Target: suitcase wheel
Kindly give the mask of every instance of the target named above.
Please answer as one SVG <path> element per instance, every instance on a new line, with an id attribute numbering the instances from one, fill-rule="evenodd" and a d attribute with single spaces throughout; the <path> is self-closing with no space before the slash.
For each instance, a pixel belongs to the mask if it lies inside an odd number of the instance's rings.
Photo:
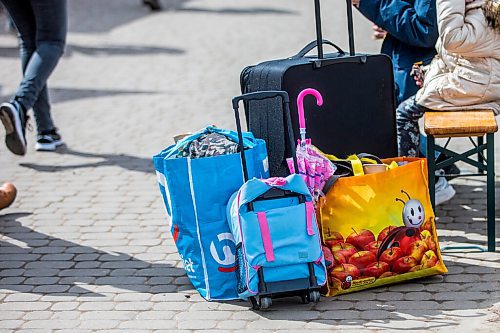
<path id="1" fill-rule="evenodd" d="M 269 297 L 259 297 L 258 299 L 255 297 L 250 297 L 249 299 L 252 305 L 252 309 L 255 310 L 261 310 L 268 309 L 272 304 L 272 299 Z"/>
<path id="2" fill-rule="evenodd" d="M 308 301 L 315 303 L 319 302 L 320 300 L 320 292 L 316 290 L 314 291 L 310 291 L 307 295 Z"/>
<path id="3" fill-rule="evenodd" d="M 269 297 L 263 297 L 261 298 L 260 299 L 260 309 L 268 309 L 272 304 L 272 299 Z"/>

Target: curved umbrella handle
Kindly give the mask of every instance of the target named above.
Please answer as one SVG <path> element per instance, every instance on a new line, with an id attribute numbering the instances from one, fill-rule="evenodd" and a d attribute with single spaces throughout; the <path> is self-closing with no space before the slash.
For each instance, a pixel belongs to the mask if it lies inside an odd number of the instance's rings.
<path id="1" fill-rule="evenodd" d="M 297 98 L 297 102 L 299 121 L 299 125 L 301 137 L 301 140 L 304 141 L 305 139 L 305 128 L 306 130 L 304 111 L 304 107 L 303 103 L 305 96 L 309 95 L 313 95 L 316 99 L 316 102 L 318 106 L 322 106 L 323 102 L 323 99 L 321 93 L 315 89 L 311 88 L 306 88 L 300 92 Z"/>

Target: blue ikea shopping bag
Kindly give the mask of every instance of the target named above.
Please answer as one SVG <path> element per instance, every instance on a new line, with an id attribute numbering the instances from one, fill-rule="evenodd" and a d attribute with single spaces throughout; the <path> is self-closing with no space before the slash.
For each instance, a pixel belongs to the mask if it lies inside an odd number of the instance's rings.
<path id="1" fill-rule="evenodd" d="M 238 153 L 193 159 L 185 157 L 178 157 L 178 152 L 190 142 L 207 133 L 220 133 L 232 141 L 238 142 L 237 133 L 209 126 L 165 149 L 153 158 L 159 185 L 167 211 L 171 218 L 171 231 L 187 275 L 198 292 L 207 300 L 225 300 L 238 298 L 235 274 L 236 269 L 234 240 L 227 222 L 226 207 L 230 196 L 244 184 L 240 154 Z M 243 133 L 245 152 L 250 177 L 267 178 L 268 174 L 266 145 L 264 141 L 253 137 L 253 133 Z"/>

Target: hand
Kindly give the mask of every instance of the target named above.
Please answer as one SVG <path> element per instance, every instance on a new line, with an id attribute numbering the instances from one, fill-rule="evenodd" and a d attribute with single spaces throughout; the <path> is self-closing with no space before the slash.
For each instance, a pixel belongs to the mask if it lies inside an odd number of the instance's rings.
<path id="1" fill-rule="evenodd" d="M 358 8 L 361 0 L 352 0 L 352 5 Z"/>
<path id="2" fill-rule="evenodd" d="M 412 76 L 415 81 L 415 83 L 418 87 L 422 87 L 423 86 L 424 74 L 422 67 L 422 63 L 420 62 L 413 64 L 410 74 L 410 76 Z"/>
<path id="3" fill-rule="evenodd" d="M 387 32 L 381 28 L 376 25 L 373 25 L 372 30 L 373 28 L 373 38 L 376 39 L 384 39 L 386 36 Z"/>

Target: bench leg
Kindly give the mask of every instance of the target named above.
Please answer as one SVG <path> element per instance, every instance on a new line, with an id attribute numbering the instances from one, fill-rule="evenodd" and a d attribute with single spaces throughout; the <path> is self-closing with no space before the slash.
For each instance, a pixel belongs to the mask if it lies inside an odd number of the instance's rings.
<path id="1" fill-rule="evenodd" d="M 429 193 L 432 207 L 435 212 L 435 151 L 434 147 L 435 143 L 435 138 L 429 134 L 427 137 L 427 153 L 428 171 L 428 175 Z"/>
<path id="2" fill-rule="evenodd" d="M 495 165 L 494 137 L 494 133 L 488 133 L 487 136 L 487 224 L 488 246 L 488 252 L 495 252 L 496 235 L 495 230 Z"/>
<path id="3" fill-rule="evenodd" d="M 484 144 L 484 138 L 483 136 L 479 136 L 477 137 L 477 141 L 478 147 L 479 147 Z M 479 163 L 483 164 L 484 160 L 483 159 L 483 155 L 480 153 L 479 152 L 477 158 Z M 482 170 L 478 168 L 478 173 L 484 174 L 483 170 Z"/>

